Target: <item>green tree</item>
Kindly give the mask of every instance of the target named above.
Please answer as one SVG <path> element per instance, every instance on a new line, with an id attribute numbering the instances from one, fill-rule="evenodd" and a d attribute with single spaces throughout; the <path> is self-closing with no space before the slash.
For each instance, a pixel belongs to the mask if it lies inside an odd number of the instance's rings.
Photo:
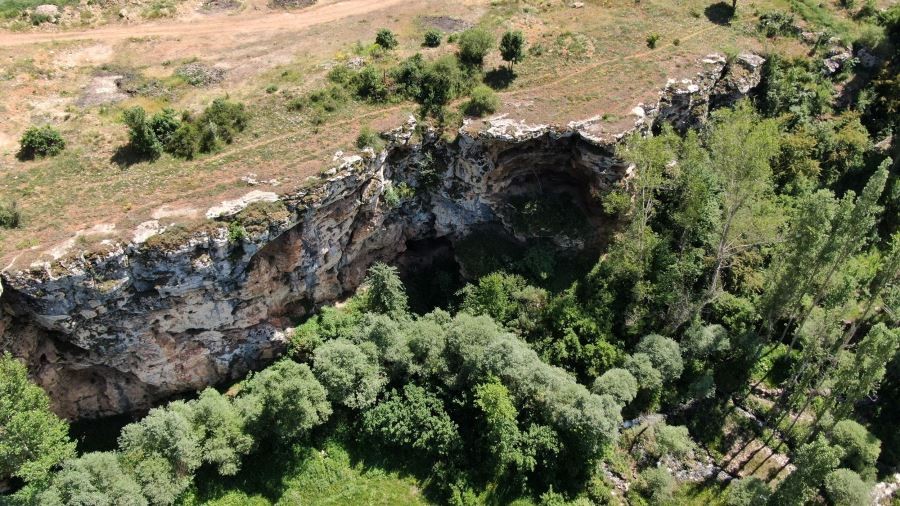
<path id="1" fill-rule="evenodd" d="M 149 127 L 162 145 L 164 149 L 169 150 L 169 146 L 173 135 L 180 125 L 180 122 L 174 110 L 169 108 L 164 108 L 163 110 L 153 115 L 149 121 Z"/>
<path id="2" fill-rule="evenodd" d="M 524 57 L 525 38 L 521 31 L 506 31 L 502 37 L 500 43 L 500 50 L 503 60 L 508 62 L 511 70 L 513 65 L 521 62 Z"/>
<path id="3" fill-rule="evenodd" d="M 386 379 L 375 362 L 360 347 L 345 339 L 337 339 L 323 344 L 315 349 L 313 372 L 328 392 L 330 400 L 354 409 L 361 409 L 371 406 L 386 383 Z"/>
<path id="4" fill-rule="evenodd" d="M 594 382 L 592 389 L 593 392 L 599 395 L 605 394 L 610 395 L 620 403 L 626 405 L 635 399 L 638 389 L 638 382 L 632 374 L 626 369 L 613 368 L 607 371 Z"/>
<path id="5" fill-rule="evenodd" d="M 398 46 L 398 42 L 394 33 L 390 30 L 386 28 L 382 28 L 377 32 L 375 40 L 376 44 L 384 49 L 388 50 L 392 50 Z"/>
<path id="6" fill-rule="evenodd" d="M 475 27 L 465 30 L 457 38 L 459 50 L 459 57 L 462 62 L 469 65 L 481 66 L 485 57 L 494 47 L 495 41 L 493 35 L 484 29 Z"/>
<path id="7" fill-rule="evenodd" d="M 53 476 L 48 488 L 37 495 L 37 504 L 52 506 L 145 506 L 149 503 L 142 494 L 140 486 L 121 466 L 117 454 L 106 452 L 100 453 L 87 453 L 79 458 L 66 461 L 61 470 Z"/>
<path id="8" fill-rule="evenodd" d="M 829 445 L 824 438 L 820 437 L 814 441 L 801 446 L 796 452 L 793 461 L 797 469 L 780 483 L 770 501 L 771 506 L 793 506 L 799 504 L 804 504 L 814 496 L 817 491 L 823 484 L 827 475 L 838 467 L 843 451 L 838 447 Z"/>
<path id="9" fill-rule="evenodd" d="M 851 470 L 842 468 L 831 472 L 825 477 L 825 491 L 827 497 L 834 506 L 863 506 L 873 503 L 870 495 L 871 491 L 871 487 L 862 480 L 858 474 Z"/>
<path id="10" fill-rule="evenodd" d="M 771 160 L 777 155 L 779 147 L 779 133 L 775 120 L 761 119 L 748 102 L 742 102 L 733 109 L 720 109 L 713 114 L 705 139 L 721 190 L 721 204 L 719 226 L 714 233 L 715 246 L 712 271 L 704 302 L 700 307 L 717 296 L 721 288 L 723 270 L 728 267 L 736 256 L 748 250 L 771 241 L 775 237 L 774 230 L 779 224 L 780 213 L 774 205 Z"/>
<path id="11" fill-rule="evenodd" d="M 495 460 L 494 467 L 496 474 L 501 475 L 514 466 L 520 466 L 523 459 L 518 447 L 522 436 L 517 424 L 518 412 L 510 397 L 508 389 L 494 377 L 492 381 L 478 385 L 475 389 L 475 404 L 483 414 L 487 429 L 485 437 L 487 445 Z"/>
<path id="12" fill-rule="evenodd" d="M 369 287 L 364 297 L 364 307 L 367 311 L 390 315 L 396 317 L 404 315 L 408 312 L 408 304 L 406 292 L 396 268 L 380 262 L 376 262 L 369 268 L 365 283 Z"/>
<path id="13" fill-rule="evenodd" d="M 49 125 L 45 125 L 40 127 L 33 126 L 28 128 L 23 134 L 20 140 L 20 149 L 18 155 L 19 159 L 28 160 L 38 157 L 55 156 L 62 152 L 65 148 L 66 144 L 59 131 Z"/>
<path id="14" fill-rule="evenodd" d="M 443 403 L 438 397 L 422 388 L 412 384 L 405 384 L 401 393 L 394 391 L 389 392 L 385 399 L 363 414 L 363 426 L 367 433 L 384 444 L 400 448 L 409 449 L 431 458 L 447 458 L 458 448 L 460 441 L 457 427 L 446 412 Z"/>
<path id="15" fill-rule="evenodd" d="M 325 422 L 331 414 L 332 410 L 327 398 L 327 391 L 317 380 L 308 366 L 285 359 L 250 377 L 242 383 L 237 403 L 248 423 L 249 432 L 258 440 L 270 437 L 288 444 L 304 436 L 313 428 Z"/>
<path id="16" fill-rule="evenodd" d="M 141 421 L 124 426 L 119 437 L 119 447 L 122 452 L 123 463 L 130 469 L 141 486 L 144 494 L 153 504 L 172 504 L 190 486 L 196 470 L 202 463 L 202 451 L 199 437 L 191 423 L 192 407 L 183 401 L 175 401 L 163 407 L 154 409 Z"/>
<path id="17" fill-rule="evenodd" d="M 15 476 L 28 482 L 42 480 L 54 466 L 74 455 L 75 445 L 68 437 L 68 424 L 51 412 L 49 398 L 41 388 L 29 381 L 25 366 L 5 351 L 0 357 L 0 479 Z"/>
<path id="18" fill-rule="evenodd" d="M 830 436 L 832 443 L 843 449 L 844 453 L 841 463 L 842 466 L 852 469 L 861 475 L 875 477 L 875 464 L 881 452 L 881 442 L 864 427 L 856 421 L 847 419 L 837 422 L 831 431 Z"/>
<path id="19" fill-rule="evenodd" d="M 419 86 L 418 102 L 422 105 L 423 114 L 429 114 L 439 118 L 443 118 L 443 108 L 458 96 L 462 90 L 463 74 L 455 58 L 445 56 L 434 61 L 423 70 Z"/>
<path id="20" fill-rule="evenodd" d="M 244 420 L 236 406 L 227 398 L 214 389 L 208 388 L 202 392 L 197 400 L 193 403 L 190 420 L 200 442 L 199 445 L 203 462 L 214 465 L 221 476 L 232 476 L 240 470 L 241 458 L 250 452 L 254 442 L 252 437 L 246 433 Z"/>
<path id="21" fill-rule="evenodd" d="M 663 382 L 663 376 L 658 370 L 654 368 L 650 356 L 644 353 L 636 353 L 626 358 L 623 368 L 630 372 L 637 381 L 640 388 L 648 391 L 655 392 L 662 388 Z"/>
<path id="22" fill-rule="evenodd" d="M 137 106 L 123 111 L 123 120 L 129 131 L 129 142 L 132 149 L 139 154 L 151 158 L 157 158 L 163 152 L 163 146 L 157 137 L 146 116 L 146 111 L 141 107 Z"/>
<path id="23" fill-rule="evenodd" d="M 651 334 L 642 338 L 636 348 L 636 352 L 645 354 L 649 357 L 654 368 L 661 373 L 664 382 L 670 382 L 678 379 L 681 375 L 683 371 L 683 362 L 680 347 L 677 342 L 670 338 L 655 334 Z"/>
<path id="24" fill-rule="evenodd" d="M 673 426 L 662 423 L 654 425 L 655 450 L 660 457 L 669 455 L 677 459 L 682 459 L 688 455 L 694 448 L 694 443 L 691 438 L 687 427 L 681 426 Z"/>

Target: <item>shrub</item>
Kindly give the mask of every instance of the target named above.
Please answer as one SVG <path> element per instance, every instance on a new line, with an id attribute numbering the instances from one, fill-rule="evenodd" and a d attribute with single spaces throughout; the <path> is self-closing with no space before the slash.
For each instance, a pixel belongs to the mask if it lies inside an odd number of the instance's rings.
<path id="1" fill-rule="evenodd" d="M 766 483 L 762 479 L 751 476 L 745 478 L 732 481 L 728 486 L 726 499 L 725 501 L 728 506 L 765 506 L 771 494 L 771 491 Z"/>
<path id="2" fill-rule="evenodd" d="M 17 228 L 21 225 L 21 212 L 19 211 L 16 202 L 9 203 L 11 204 L 0 203 L 0 228 L 10 229 Z"/>
<path id="3" fill-rule="evenodd" d="M 212 130 L 217 144 L 221 141 L 230 144 L 233 140 L 235 135 L 245 129 L 248 121 L 248 114 L 244 104 L 230 101 L 226 98 L 216 98 L 204 111 L 198 120 L 201 128 L 213 126 Z"/>
<path id="4" fill-rule="evenodd" d="M 461 33 L 458 38 L 459 54 L 460 61 L 466 64 L 480 66 L 488 52 L 493 48 L 495 42 L 492 34 L 484 29 L 478 28 L 471 28 Z"/>
<path id="5" fill-rule="evenodd" d="M 657 370 L 661 373 L 664 381 L 673 381 L 679 378 L 683 370 L 683 363 L 680 348 L 677 342 L 669 338 L 654 334 L 650 334 L 642 338 L 636 349 L 637 353 L 644 353 L 648 355 L 653 366 Z"/>
<path id="6" fill-rule="evenodd" d="M 855 506 L 869 504 L 871 503 L 870 494 L 871 488 L 863 481 L 858 474 L 849 469 L 842 468 L 831 472 L 825 477 L 825 487 L 826 495 L 834 506 Z"/>
<path id="7" fill-rule="evenodd" d="M 655 49 L 657 46 L 660 39 L 660 35 L 658 34 L 652 34 L 647 36 L 646 41 L 647 46 L 651 49 Z"/>
<path id="8" fill-rule="evenodd" d="M 167 152 L 177 157 L 185 159 L 192 159 L 199 148 L 199 132 L 196 126 L 187 122 L 182 122 L 169 138 L 168 142 L 165 148 Z"/>
<path id="9" fill-rule="evenodd" d="M 387 50 L 390 50 L 395 48 L 399 45 L 395 35 L 390 29 L 382 28 L 377 32 L 375 41 L 377 45 Z"/>
<path id="10" fill-rule="evenodd" d="M 265 89 L 266 94 L 270 94 L 274 93 L 278 91 L 278 86 L 274 84 L 269 84 Z"/>
<path id="11" fill-rule="evenodd" d="M 389 97 L 390 93 L 385 83 L 383 72 L 373 66 L 369 65 L 362 69 L 359 73 L 354 76 L 353 83 L 357 94 L 359 98 L 375 102 L 385 102 Z"/>
<path id="12" fill-rule="evenodd" d="M 418 98 L 421 92 L 421 82 L 426 69 L 426 65 L 421 55 L 417 53 L 401 62 L 398 66 L 391 71 L 391 77 L 395 81 L 397 88 L 397 93 L 406 98 L 414 100 Z"/>
<path id="13" fill-rule="evenodd" d="M 482 116 L 496 112 L 500 105 L 500 100 L 496 93 L 489 87 L 485 85 L 479 85 L 473 89 L 471 97 L 464 106 L 464 111 L 467 115 L 476 116 Z"/>
<path id="14" fill-rule="evenodd" d="M 166 108 L 156 114 L 149 120 L 149 125 L 154 134 L 164 148 L 168 151 L 167 147 L 173 135 L 180 125 L 180 121 L 176 115 L 175 111 L 169 108 Z"/>
<path id="15" fill-rule="evenodd" d="M 139 154 L 145 156 L 152 158 L 156 158 L 163 152 L 163 147 L 159 140 L 156 136 L 146 116 L 146 111 L 141 107 L 137 106 L 123 111 L 123 120 L 129 131 L 129 142 L 132 149 Z"/>
<path id="16" fill-rule="evenodd" d="M 760 32 L 764 33 L 766 37 L 772 38 L 781 35 L 788 35 L 792 33 L 794 24 L 794 16 L 778 11 L 761 14 L 758 21 L 757 28 Z"/>
<path id="17" fill-rule="evenodd" d="M 396 268 L 380 262 L 376 262 L 369 269 L 365 281 L 368 289 L 364 297 L 364 306 L 367 311 L 397 316 L 401 316 L 407 313 L 408 309 L 407 296 L 403 284 L 400 279 Z"/>
<path id="18" fill-rule="evenodd" d="M 638 492 L 653 504 L 662 504 L 672 500 L 675 487 L 675 480 L 665 468 L 647 468 L 639 473 Z"/>
<path id="19" fill-rule="evenodd" d="M 384 142 L 378 133 L 367 126 L 364 126 L 361 130 L 356 140 L 356 144 L 357 148 L 362 149 L 370 147 L 377 151 L 383 148 Z"/>
<path id="20" fill-rule="evenodd" d="M 45 125 L 41 127 L 31 126 L 24 133 L 20 140 L 20 145 L 19 158 L 23 159 L 33 159 L 36 157 L 55 156 L 63 151 L 65 147 L 65 142 L 60 133 L 50 125 Z"/>
<path id="21" fill-rule="evenodd" d="M 430 47 L 432 48 L 440 46 L 443 37 L 442 32 L 436 29 L 430 29 L 425 32 L 424 37 L 423 45 L 426 47 Z"/>

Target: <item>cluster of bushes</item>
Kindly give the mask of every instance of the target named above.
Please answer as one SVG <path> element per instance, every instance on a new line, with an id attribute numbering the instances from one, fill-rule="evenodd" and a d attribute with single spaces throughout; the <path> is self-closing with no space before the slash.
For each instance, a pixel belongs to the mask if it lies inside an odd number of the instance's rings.
<path id="1" fill-rule="evenodd" d="M 473 28 L 458 35 L 455 40 L 459 49 L 455 56 L 444 56 L 428 62 L 421 54 L 416 54 L 391 67 L 383 67 L 372 62 L 357 71 L 342 65 L 334 68 L 328 74 L 329 86 L 302 97 L 292 99 L 287 106 L 293 109 L 308 112 L 314 124 L 321 124 L 327 116 L 339 110 L 352 98 L 363 101 L 380 103 L 410 100 L 421 103 L 423 114 L 444 118 L 445 107 L 458 98 L 471 94 L 471 99 L 462 106 L 465 113 L 478 116 L 495 112 L 499 106 L 499 98 L 490 87 L 475 84 L 481 79 L 481 70 L 485 57 L 498 44 L 493 35 L 483 29 Z M 507 32 L 502 38 L 500 44 L 501 55 L 510 65 L 520 62 L 524 56 L 525 37 L 519 32 Z M 396 36 L 388 30 L 380 30 L 376 38 L 376 45 L 386 51 L 397 46 Z M 432 48 L 441 43 L 440 32 L 428 31 L 425 38 L 425 45 Z"/>
<path id="2" fill-rule="evenodd" d="M 164 152 L 180 158 L 191 159 L 198 153 L 208 153 L 217 151 L 224 145 L 233 142 L 235 135 L 245 129 L 248 119 L 248 114 L 244 105 L 224 98 L 217 98 L 199 115 L 195 116 L 185 111 L 179 116 L 171 109 L 164 109 L 148 118 L 146 111 L 141 107 L 134 107 L 123 112 L 123 120 L 129 130 L 129 147 L 138 155 L 152 159 L 157 158 Z"/>
<path id="3" fill-rule="evenodd" d="M 21 225 L 21 212 L 15 202 L 9 203 L 0 203 L 0 228 L 10 229 L 17 228 Z"/>

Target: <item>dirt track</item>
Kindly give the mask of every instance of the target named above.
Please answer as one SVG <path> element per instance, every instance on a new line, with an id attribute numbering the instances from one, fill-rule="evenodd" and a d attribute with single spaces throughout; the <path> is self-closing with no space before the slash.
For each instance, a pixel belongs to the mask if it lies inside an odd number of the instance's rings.
<path id="1" fill-rule="evenodd" d="M 255 32 L 294 31 L 352 16 L 363 14 L 400 4 L 402 0 L 346 0 L 341 2 L 315 6 L 294 12 L 272 13 L 250 16 L 223 16 L 185 22 L 152 23 L 135 25 L 105 27 L 83 31 L 69 31 L 50 33 L 20 33 L 0 32 L 0 47 L 8 47 L 47 42 L 81 40 L 110 41 L 138 37 L 158 36 L 193 37 L 230 35 Z"/>

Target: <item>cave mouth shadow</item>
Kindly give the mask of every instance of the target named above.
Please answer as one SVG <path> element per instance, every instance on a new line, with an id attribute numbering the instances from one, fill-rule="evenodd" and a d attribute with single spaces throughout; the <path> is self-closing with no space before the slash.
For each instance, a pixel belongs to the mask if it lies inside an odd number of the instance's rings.
<path id="1" fill-rule="evenodd" d="M 723 1 L 722 1 L 706 6 L 704 13 L 709 21 L 718 25 L 726 26 L 730 24 L 735 14 L 735 10 L 733 6 Z"/>

